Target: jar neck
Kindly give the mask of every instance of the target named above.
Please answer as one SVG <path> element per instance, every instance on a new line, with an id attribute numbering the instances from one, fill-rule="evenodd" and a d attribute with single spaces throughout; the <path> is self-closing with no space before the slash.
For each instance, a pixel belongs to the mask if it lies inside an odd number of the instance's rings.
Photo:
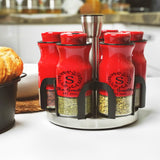
<path id="1" fill-rule="evenodd" d="M 41 57 L 42 57 L 46 58 L 44 57 L 48 58 L 46 57 L 50 58 L 50 56 L 58 56 L 58 51 L 56 45 L 56 43 L 38 43 L 38 45 L 40 49 Z"/>
<path id="2" fill-rule="evenodd" d="M 102 51 L 104 61 L 106 59 L 107 59 L 111 58 L 116 55 L 126 57 L 126 58 L 131 60 L 132 54 L 133 48 L 134 50 L 134 45 L 114 45 L 104 44 L 100 44 L 101 51 Z"/>
<path id="3" fill-rule="evenodd" d="M 68 61 L 69 63 L 73 62 L 77 63 L 75 62 L 89 62 L 89 53 L 91 46 L 91 45 L 75 46 L 59 45 L 57 45 L 57 49 L 58 47 L 60 61 L 58 62 Z"/>
<path id="4" fill-rule="evenodd" d="M 142 41 L 144 42 L 135 42 L 135 47 L 133 51 L 133 56 L 138 54 L 139 55 L 143 55 L 145 46 L 146 45 L 146 41 Z"/>

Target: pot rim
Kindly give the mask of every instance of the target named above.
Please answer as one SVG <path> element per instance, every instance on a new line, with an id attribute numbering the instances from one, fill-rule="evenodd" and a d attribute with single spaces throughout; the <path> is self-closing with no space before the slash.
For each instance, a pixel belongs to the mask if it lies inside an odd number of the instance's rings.
<path id="1" fill-rule="evenodd" d="M 17 77 L 14 79 L 8 82 L 1 84 L 0 83 L 0 88 L 10 85 L 11 85 L 18 82 L 23 78 L 27 76 L 27 74 L 26 73 L 22 73 L 22 75 L 21 75 L 18 77 Z"/>

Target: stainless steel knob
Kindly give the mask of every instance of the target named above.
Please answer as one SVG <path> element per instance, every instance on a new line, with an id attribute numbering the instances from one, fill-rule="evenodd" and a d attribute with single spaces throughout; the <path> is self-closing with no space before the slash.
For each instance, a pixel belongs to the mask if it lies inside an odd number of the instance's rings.
<path id="1" fill-rule="evenodd" d="M 101 30 L 102 26 L 102 23 L 103 15 L 82 15 L 81 17 L 82 27 L 84 32 L 87 33 L 88 37 L 88 38 L 99 37 L 100 35 Z"/>

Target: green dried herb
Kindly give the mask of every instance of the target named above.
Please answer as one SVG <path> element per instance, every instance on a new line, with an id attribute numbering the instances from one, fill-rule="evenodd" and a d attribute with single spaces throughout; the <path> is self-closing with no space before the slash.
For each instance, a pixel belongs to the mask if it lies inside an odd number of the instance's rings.
<path id="1" fill-rule="evenodd" d="M 69 116 L 73 117 L 77 116 L 78 111 L 77 98 L 62 97 L 58 96 L 58 113 L 62 116 Z M 85 112 L 87 115 L 90 111 L 91 105 L 91 96 L 86 96 L 85 99 Z"/>
<path id="2" fill-rule="evenodd" d="M 132 96 L 128 96 L 126 97 L 116 97 L 116 116 L 118 116 L 127 115 L 132 113 Z M 108 96 L 99 95 L 99 103 L 98 108 L 99 106 L 99 112 L 103 114 L 108 115 Z"/>

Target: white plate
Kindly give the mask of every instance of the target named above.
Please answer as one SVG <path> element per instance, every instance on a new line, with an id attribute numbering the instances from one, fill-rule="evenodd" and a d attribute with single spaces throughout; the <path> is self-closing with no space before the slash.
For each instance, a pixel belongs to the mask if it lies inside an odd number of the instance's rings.
<path id="1" fill-rule="evenodd" d="M 33 97 L 38 95 L 38 64 L 24 64 L 24 67 L 23 72 L 27 74 L 27 76 L 23 78 L 22 78 L 20 82 L 18 82 L 18 85 L 17 98 L 20 98 Z"/>

